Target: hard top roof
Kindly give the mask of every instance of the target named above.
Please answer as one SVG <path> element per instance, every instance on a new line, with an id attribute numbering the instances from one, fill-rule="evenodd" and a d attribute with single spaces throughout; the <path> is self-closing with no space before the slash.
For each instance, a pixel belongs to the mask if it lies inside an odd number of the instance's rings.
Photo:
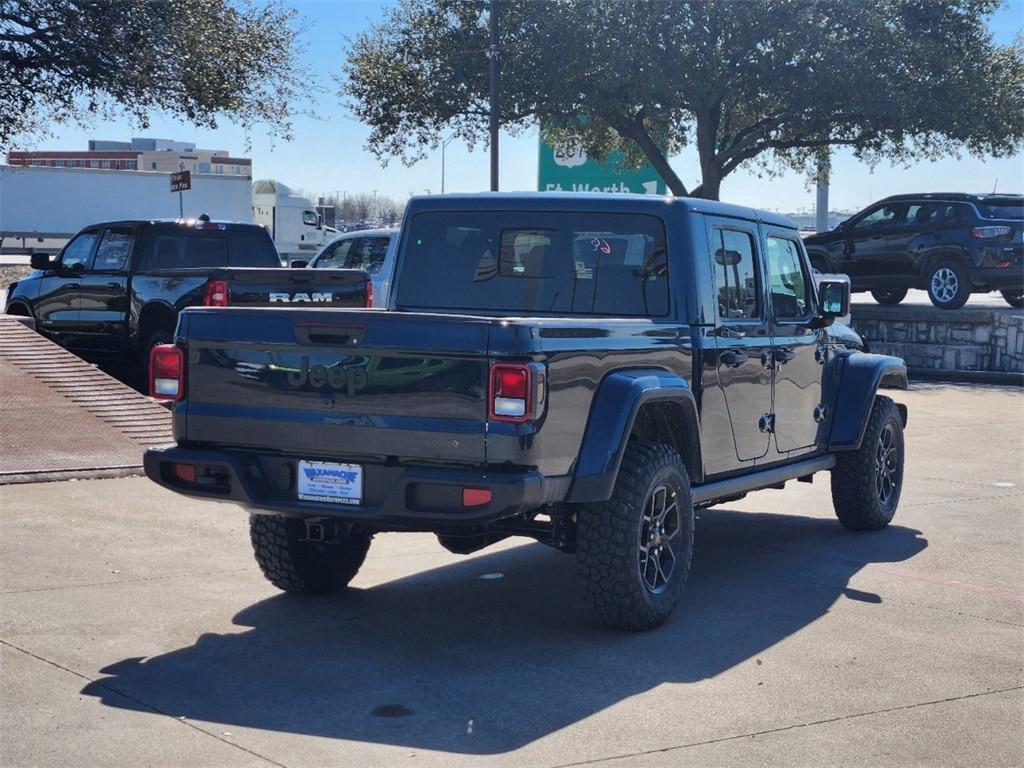
<path id="1" fill-rule="evenodd" d="M 471 194 L 463 193 L 412 197 L 409 202 L 409 212 L 414 213 L 424 210 L 474 210 L 485 211 L 498 209 L 513 210 L 572 210 L 590 212 L 646 213 L 662 216 L 670 209 L 744 219 L 795 229 L 796 225 L 792 220 L 778 213 L 731 204 L 697 198 L 615 193 L 519 192 L 483 192 Z"/>

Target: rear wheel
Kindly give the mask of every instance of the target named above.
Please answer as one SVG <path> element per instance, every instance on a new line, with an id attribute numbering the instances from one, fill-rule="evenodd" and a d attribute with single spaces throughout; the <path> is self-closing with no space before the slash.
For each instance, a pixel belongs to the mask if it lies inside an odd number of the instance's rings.
<path id="1" fill-rule="evenodd" d="M 365 560 L 371 541 L 370 534 L 356 533 L 338 534 L 332 540 L 321 542 L 308 541 L 305 520 L 298 518 L 288 518 L 272 515 L 251 515 L 250 520 L 250 535 L 255 558 L 267 580 L 283 591 L 294 594 L 317 595 L 331 594 L 340 591 L 352 580 Z"/>
<path id="2" fill-rule="evenodd" d="M 856 451 L 839 453 L 831 475 L 831 489 L 835 512 L 841 524 L 850 530 L 869 531 L 878 530 L 888 525 L 894 516 L 901 495 L 904 464 L 904 443 L 902 419 L 895 403 L 889 397 L 877 396 L 875 400 L 860 448 Z"/>
<path id="3" fill-rule="evenodd" d="M 933 266 L 928 276 L 928 294 L 931 301 L 936 307 L 947 309 L 957 309 L 963 307 L 971 294 L 971 285 L 966 271 L 960 263 L 955 261 L 942 261 Z"/>
<path id="4" fill-rule="evenodd" d="M 612 497 L 609 501 L 581 505 L 578 516 L 576 546 L 577 575 L 598 616 L 608 626 L 637 631 L 657 627 L 669 617 L 682 595 L 688 575 L 693 551 L 694 516 L 688 475 L 679 454 L 667 445 L 629 443 L 624 455 Z"/>
<path id="5" fill-rule="evenodd" d="M 1024 307 L 1024 292 L 1020 291 L 1000 291 L 1004 299 L 1011 307 L 1018 308 Z"/>
<path id="6" fill-rule="evenodd" d="M 898 305 L 906 296 L 909 290 L 905 289 L 895 289 L 893 290 L 872 290 L 871 293 L 876 302 L 882 305 Z"/>

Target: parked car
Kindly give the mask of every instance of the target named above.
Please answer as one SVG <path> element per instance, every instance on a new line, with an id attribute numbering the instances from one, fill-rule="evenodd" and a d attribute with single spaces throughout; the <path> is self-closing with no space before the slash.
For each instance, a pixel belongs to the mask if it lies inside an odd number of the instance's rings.
<path id="1" fill-rule="evenodd" d="M 853 291 L 869 291 L 880 304 L 898 304 L 911 288 L 926 289 L 933 305 L 946 309 L 962 308 L 972 292 L 999 290 L 1010 306 L 1024 307 L 1024 196 L 1000 194 L 982 195 L 929 193 L 891 196 L 875 203 L 828 232 L 806 238 L 804 242 L 813 265 L 822 272 L 841 272 L 850 276 Z"/>
<path id="2" fill-rule="evenodd" d="M 830 326 L 849 306 L 848 282 L 813 276 L 795 225 L 777 214 L 702 200 L 545 193 L 413 197 L 402 226 L 399 265 L 387 312 L 196 308 L 184 311 L 175 342 L 156 351 L 180 391 L 173 422 L 177 444 L 145 452 L 146 475 L 161 485 L 190 496 L 248 506 L 252 545 L 265 577 L 284 591 L 303 594 L 339 592 L 359 570 L 374 535 L 383 531 L 432 531 L 450 552 L 469 553 L 512 535 L 531 537 L 575 556 L 582 588 L 604 623 L 633 630 L 653 628 L 668 618 L 683 592 L 694 550 L 695 510 L 830 470 L 834 509 L 842 526 L 875 531 L 891 522 L 902 492 L 905 408 L 877 391 L 880 386 L 907 387 L 903 360 L 850 349 L 850 328 L 835 342 Z"/>
<path id="3" fill-rule="evenodd" d="M 308 266 L 315 269 L 334 268 L 362 270 L 370 275 L 373 283 L 373 306 L 386 306 L 394 270 L 399 230 L 395 228 L 383 228 L 342 234 L 323 246 L 309 262 Z M 303 261 L 293 261 L 291 266 L 305 266 Z"/>
<path id="4" fill-rule="evenodd" d="M 8 287 L 5 312 L 35 318 L 37 329 L 62 345 L 81 352 L 136 356 L 147 361 L 150 348 L 172 340 L 180 311 L 187 306 L 261 306 L 273 304 L 307 304 L 331 307 L 367 307 L 370 293 L 367 274 L 358 271 L 289 269 L 282 267 L 269 233 L 259 225 L 199 220 L 109 222 L 89 226 L 76 235 L 53 260 L 45 254 L 33 254 L 30 262 L 35 271 Z"/>

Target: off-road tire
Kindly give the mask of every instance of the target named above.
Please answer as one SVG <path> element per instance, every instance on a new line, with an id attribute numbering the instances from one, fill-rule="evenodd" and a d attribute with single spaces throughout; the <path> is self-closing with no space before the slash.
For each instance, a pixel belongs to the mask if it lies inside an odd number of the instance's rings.
<path id="1" fill-rule="evenodd" d="M 631 442 L 627 446 L 610 500 L 579 505 L 576 535 L 576 560 L 578 580 L 602 622 L 611 627 L 635 631 L 649 630 L 660 625 L 669 617 L 682 595 L 690 568 L 693 550 L 694 517 L 689 480 L 685 466 L 678 453 L 666 445 Z M 639 543 L 644 524 L 644 508 L 652 493 L 662 485 L 668 485 L 674 491 L 678 512 L 678 533 L 674 564 L 662 591 L 656 594 L 645 586 L 639 563 Z"/>
<path id="2" fill-rule="evenodd" d="M 842 452 L 837 455 L 837 462 L 831 473 L 831 487 L 834 509 L 840 523 L 851 531 L 877 531 L 888 525 L 895 514 L 901 493 L 904 473 L 904 450 L 903 423 L 897 405 L 888 397 L 876 396 L 860 448 L 856 451 Z M 895 446 L 896 482 L 890 496 L 883 502 L 878 487 L 878 472 L 879 448 L 883 431 L 890 427 Z"/>
<path id="3" fill-rule="evenodd" d="M 1000 291 L 1001 294 L 1004 299 L 1011 307 L 1018 308 L 1024 307 L 1024 292 L 1020 291 Z"/>
<path id="4" fill-rule="evenodd" d="M 878 304 L 890 306 L 899 304 L 906 296 L 909 290 L 905 289 L 896 289 L 892 290 L 872 290 L 871 293 L 872 296 Z"/>
<path id="5" fill-rule="evenodd" d="M 943 309 L 958 309 L 964 306 L 969 298 L 972 290 L 972 286 L 967 271 L 960 262 L 953 260 L 945 260 L 933 264 L 927 273 L 927 292 L 930 300 L 934 306 Z M 936 278 L 943 269 L 951 272 L 956 281 L 956 290 L 948 299 L 936 292 Z"/>
<path id="6" fill-rule="evenodd" d="M 267 580 L 286 593 L 306 595 L 326 595 L 338 592 L 352 580 L 365 560 L 372 539 L 369 534 L 354 533 L 329 543 L 314 543 L 305 540 L 305 522 L 298 518 L 289 518 L 273 515 L 250 515 L 250 536 L 256 561 Z"/>

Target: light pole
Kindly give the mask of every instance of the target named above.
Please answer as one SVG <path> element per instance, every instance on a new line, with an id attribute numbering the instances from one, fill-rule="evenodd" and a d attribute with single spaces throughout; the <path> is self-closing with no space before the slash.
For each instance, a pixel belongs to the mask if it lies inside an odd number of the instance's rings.
<path id="1" fill-rule="evenodd" d="M 441 143 L 441 162 L 442 166 L 441 173 L 441 194 L 445 194 L 445 149 L 456 137 L 454 134 L 446 139 L 443 139 Z"/>
<path id="2" fill-rule="evenodd" d="M 491 191 L 499 191 L 499 128 L 500 124 L 499 105 L 499 67 L 498 58 L 499 44 L 498 21 L 498 0 L 490 0 L 489 7 L 489 106 L 490 164 L 490 183 Z"/>

